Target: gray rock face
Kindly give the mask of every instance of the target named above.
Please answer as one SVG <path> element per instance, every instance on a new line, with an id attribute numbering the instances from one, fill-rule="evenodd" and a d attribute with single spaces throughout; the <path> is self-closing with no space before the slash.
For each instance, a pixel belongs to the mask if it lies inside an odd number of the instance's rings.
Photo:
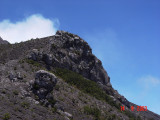
<path id="1" fill-rule="evenodd" d="M 55 85 L 57 81 L 57 77 L 53 74 L 43 70 L 38 70 L 40 71 L 36 72 L 35 80 L 35 84 L 37 84 L 40 88 L 44 88 L 48 90 L 46 91 L 50 91 L 49 92 L 53 90 L 53 86 Z"/>
<path id="2" fill-rule="evenodd" d="M 23 77 L 20 72 L 14 73 L 15 72 L 11 72 L 8 77 L 9 77 L 9 79 L 13 82 L 20 81 L 18 80 L 23 80 Z"/>
<path id="3" fill-rule="evenodd" d="M 0 44 L 9 44 L 9 42 L 5 40 L 3 40 L 0 36 Z"/>
<path id="4" fill-rule="evenodd" d="M 109 77 L 107 73 L 104 69 L 100 60 L 92 54 L 92 51 L 88 44 L 82 39 L 79 36 L 62 31 L 57 31 L 56 35 L 52 38 L 51 37 L 50 44 L 51 42 L 50 50 L 46 52 L 46 51 L 39 52 L 39 51 L 34 49 L 31 53 L 30 52 L 29 58 L 35 61 L 43 61 L 48 65 L 54 67 L 59 67 L 68 69 L 78 73 L 82 75 L 87 78 L 96 82 L 101 82 L 101 83 L 110 87 L 111 86 Z"/>
<path id="5" fill-rule="evenodd" d="M 36 49 L 33 49 L 28 58 L 33 60 L 36 61 L 41 60 L 43 56 L 41 55 L 43 54 Z"/>
<path id="6" fill-rule="evenodd" d="M 65 68 L 71 70 L 80 74 L 88 79 L 89 79 L 98 83 L 106 92 L 108 94 L 112 96 L 117 100 L 128 107 L 130 107 L 130 102 L 126 99 L 113 89 L 110 82 L 110 78 L 107 73 L 103 67 L 101 62 L 97 57 L 92 54 L 92 51 L 88 44 L 82 39 L 78 36 L 67 32 L 61 31 L 57 31 L 56 35 L 51 38 L 50 39 L 50 43 L 51 45 L 49 50 L 47 51 L 38 51 L 37 49 L 33 49 L 29 55 L 29 58 L 35 61 L 43 61 L 46 65 L 50 66 L 55 67 Z M 38 93 L 37 94 L 41 97 L 39 98 L 43 98 L 45 97 L 47 93 L 44 89 L 40 89 Z"/>
<path id="7" fill-rule="evenodd" d="M 92 53 L 92 50 L 86 42 L 76 35 L 66 32 L 62 31 L 58 31 L 56 35 L 39 39 L 33 39 L 29 41 L 23 42 L 17 44 L 7 45 L 0 45 L 0 84 L 1 88 L 0 90 L 0 94 L 2 98 L 0 103 L 1 107 L 5 109 L 4 111 L 0 111 L 1 117 L 7 112 L 11 115 L 12 119 L 37 119 L 61 119 L 59 120 L 67 119 L 86 120 L 93 119 L 92 116 L 90 117 L 81 111 L 84 105 L 91 106 L 97 106 L 104 116 L 105 111 L 110 111 L 111 106 L 107 103 L 103 101 L 98 100 L 95 98 L 86 94 L 82 94 L 77 88 L 71 86 L 64 81 L 63 80 L 59 80 L 56 87 L 54 91 L 52 91 L 58 79 L 52 74 L 46 71 L 41 70 L 36 73 L 34 79 L 33 71 L 46 67 L 52 70 L 57 67 L 65 68 L 76 72 L 93 81 L 96 81 L 106 94 L 110 96 L 117 105 L 120 103 L 129 109 L 132 104 L 136 108 L 137 105 L 131 103 L 124 97 L 114 90 L 110 84 L 110 79 L 107 73 L 103 68 L 101 61 L 96 58 Z M 120 119 L 129 119 L 127 116 L 114 107 L 112 107 L 112 112 L 105 115 L 105 119 L 106 118 L 114 113 L 116 116 L 120 116 Z M 138 114 L 143 117 L 144 115 L 147 119 L 152 118 L 156 120 L 160 119 L 158 115 L 153 113 L 149 111 L 143 112 L 139 112 Z M 29 103 L 29 107 L 27 109 L 22 107 L 22 103 Z M 49 109 L 45 107 L 38 105 L 34 105 L 41 103 L 46 106 L 50 108 L 54 105 L 54 109 Z M 10 71 L 9 78 L 12 81 L 17 81 L 19 82 L 11 83 L 6 77 L 8 75 L 8 71 Z M 37 62 L 30 61 L 28 62 L 25 57 L 29 53 L 29 58 Z M 13 110 L 13 103 L 18 110 Z M 23 79 L 23 74 L 25 79 L 22 83 L 19 80 Z M 21 74 L 16 72 L 20 70 Z M 36 114 L 36 117 L 31 116 Z M 38 65 L 34 63 L 40 63 Z M 56 103 L 54 99 L 57 99 Z M 52 112 L 48 110 L 53 110 Z M 118 117 L 115 118 L 118 119 Z"/>
<path id="8" fill-rule="evenodd" d="M 52 59 L 53 61 L 52 54 L 44 54 L 43 57 L 43 59 L 47 65 L 52 65 Z"/>
<path id="9" fill-rule="evenodd" d="M 56 85 L 57 81 L 57 77 L 53 74 L 43 70 L 40 70 L 36 72 L 35 77 L 35 81 L 31 81 L 31 83 L 30 83 L 34 94 L 37 95 L 40 101 L 47 106 L 54 104 L 52 102 L 54 101 L 53 96 L 54 95 L 51 95 L 52 90 L 53 92 L 53 87 Z"/>

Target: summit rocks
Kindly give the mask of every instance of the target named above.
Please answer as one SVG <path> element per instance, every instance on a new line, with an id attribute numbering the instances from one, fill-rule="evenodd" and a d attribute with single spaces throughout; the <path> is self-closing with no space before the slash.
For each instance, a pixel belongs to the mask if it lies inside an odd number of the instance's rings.
<path id="1" fill-rule="evenodd" d="M 92 51 L 88 44 L 82 39 L 76 35 L 74 35 L 70 33 L 62 31 L 57 31 L 56 35 L 52 37 L 50 37 L 50 44 L 51 42 L 50 50 L 47 52 L 42 50 L 40 51 L 36 50 L 38 49 L 33 49 L 29 55 L 29 59 L 31 59 L 35 61 L 41 61 L 45 62 L 46 65 L 49 65 L 55 67 L 59 67 L 68 69 L 78 73 L 82 75 L 88 79 L 92 80 L 96 82 L 99 82 L 105 85 L 110 86 L 111 86 L 110 81 L 110 79 L 107 73 L 104 69 L 101 62 L 97 57 L 92 54 Z"/>

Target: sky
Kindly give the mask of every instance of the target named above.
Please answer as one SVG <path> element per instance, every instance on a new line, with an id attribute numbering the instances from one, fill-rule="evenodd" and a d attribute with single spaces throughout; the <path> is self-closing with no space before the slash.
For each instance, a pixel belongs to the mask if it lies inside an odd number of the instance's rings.
<path id="1" fill-rule="evenodd" d="M 9 0 L 0 0 L 0 36 L 11 43 L 19 42 L 28 40 L 32 38 L 39 38 L 54 35 L 57 30 L 64 30 L 78 35 L 86 41 L 88 42 L 91 47 L 94 54 L 101 60 L 104 67 L 111 79 L 111 83 L 114 89 L 118 90 L 118 92 L 124 96 L 130 101 L 138 105 L 145 106 L 150 110 L 160 115 L 160 75 L 160 46 L 160 6 L 160 0 L 87 0 L 89 1 L 83 0 L 34 0 L 14 0 L 14 3 Z"/>

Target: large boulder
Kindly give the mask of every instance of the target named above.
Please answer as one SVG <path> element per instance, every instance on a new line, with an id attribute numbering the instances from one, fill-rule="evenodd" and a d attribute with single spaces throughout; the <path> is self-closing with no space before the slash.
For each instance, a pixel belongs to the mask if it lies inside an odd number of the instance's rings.
<path id="1" fill-rule="evenodd" d="M 14 71 L 10 72 L 8 78 L 9 76 L 9 79 L 13 82 L 15 82 L 23 80 L 23 77 L 20 72 L 12 72 Z"/>
<path id="2" fill-rule="evenodd" d="M 54 102 L 53 95 L 50 93 L 54 90 L 53 89 L 57 82 L 57 77 L 53 74 L 44 70 L 40 70 L 36 72 L 35 76 L 35 80 L 30 82 L 31 83 L 31 87 L 33 91 L 34 94 L 37 95 L 40 101 L 41 102 L 47 106 L 49 105 L 53 105 L 53 100 Z"/>

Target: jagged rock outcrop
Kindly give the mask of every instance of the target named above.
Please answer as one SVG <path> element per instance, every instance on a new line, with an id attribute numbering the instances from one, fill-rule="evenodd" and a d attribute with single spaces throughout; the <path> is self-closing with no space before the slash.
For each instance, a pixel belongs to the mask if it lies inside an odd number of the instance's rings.
<path id="1" fill-rule="evenodd" d="M 124 112 L 120 112 L 120 107 L 116 105 L 124 105 L 129 111 L 132 104 L 136 108 L 137 106 L 127 100 L 124 96 L 120 95 L 117 91 L 113 89 L 110 82 L 110 78 L 107 73 L 104 69 L 101 62 L 97 57 L 93 55 L 90 47 L 83 39 L 76 35 L 63 31 L 57 31 L 56 35 L 43 38 L 39 39 L 32 39 L 28 41 L 15 44 L 10 44 L 0 45 L 0 86 L 1 86 L 0 90 L 1 106 L 11 113 L 13 119 L 23 119 L 18 117 L 26 115 L 24 119 L 35 119 L 35 120 L 44 119 L 55 119 L 53 118 L 64 120 L 62 119 L 90 120 L 94 119 L 95 116 L 86 115 L 84 111 L 85 107 L 90 109 L 96 107 L 98 111 L 101 111 L 102 115 L 105 119 L 125 119 L 127 120 L 131 117 L 136 119 L 139 115 L 141 118 L 145 117 L 148 119 L 152 118 L 157 120 L 160 119 L 160 116 L 150 111 L 140 112 L 139 113 L 135 111 L 127 114 Z M 106 101 L 97 98 L 89 95 L 82 90 L 77 87 L 73 86 L 69 83 L 64 80 L 58 78 L 53 74 L 49 72 L 51 71 L 57 75 L 57 68 L 64 68 L 78 73 L 85 77 L 87 81 L 94 81 L 100 86 L 103 93 L 110 97 L 105 97 Z M 34 118 L 32 113 L 37 114 L 36 118 Z M 4 113 L 6 112 L 0 111 L 0 119 L 3 112 Z M 15 111 L 20 108 L 23 112 Z M 90 85 L 85 85 L 84 81 L 84 87 L 88 87 Z M 45 106 L 38 105 L 36 105 L 41 103 Z M 30 106 L 34 106 L 28 110 L 29 106 Z M 96 88 L 92 87 L 91 91 Z M 5 102 L 9 102 L 8 106 Z M 20 116 L 19 113 L 23 113 Z M 29 102 L 30 105 L 26 104 Z M 47 69 L 48 71 L 43 71 Z M 35 71 L 36 73 L 34 77 Z M 108 98 L 112 98 L 111 100 Z"/>
<path id="2" fill-rule="evenodd" d="M 31 53 L 29 55 L 29 59 L 31 59 L 35 61 L 44 61 L 48 66 L 59 67 L 69 69 L 78 73 L 82 75 L 87 78 L 96 82 L 99 82 L 105 85 L 110 86 L 111 86 L 110 81 L 110 79 L 107 73 L 104 69 L 101 62 L 97 57 L 92 54 L 92 51 L 88 44 L 86 42 L 76 35 L 71 34 L 67 32 L 61 31 L 57 31 L 56 35 L 55 36 L 50 38 L 51 45 L 50 47 L 50 51 L 46 52 L 47 51 L 38 51 L 37 49 L 33 49 Z"/>
<path id="3" fill-rule="evenodd" d="M 9 42 L 5 40 L 3 40 L 0 36 L 0 44 L 9 44 Z"/>
<path id="4" fill-rule="evenodd" d="M 11 72 L 8 77 L 9 77 L 9 79 L 13 82 L 19 81 L 23 80 L 23 77 L 20 72 L 16 72 L 18 73 Z"/>
<path id="5" fill-rule="evenodd" d="M 40 70 L 36 72 L 35 77 L 35 81 L 32 81 L 31 83 L 31 87 L 33 91 L 34 94 L 37 95 L 41 103 L 45 105 L 46 106 L 52 105 L 52 106 L 54 105 L 53 100 L 54 102 L 53 95 L 50 93 L 53 91 L 53 87 L 56 85 L 57 81 L 57 77 L 53 74 L 43 70 Z"/>
<path id="6" fill-rule="evenodd" d="M 113 89 L 110 82 L 110 78 L 107 73 L 103 67 L 101 62 L 97 57 L 92 54 L 92 50 L 88 44 L 87 42 L 86 42 L 78 36 L 64 31 L 57 31 L 56 35 L 52 37 L 49 38 L 50 47 L 48 51 L 34 49 L 29 53 L 28 58 L 33 60 L 36 61 L 43 61 L 47 66 L 51 67 L 51 66 L 55 68 L 56 67 L 65 68 L 71 70 L 80 74 L 86 78 L 96 82 L 101 86 L 103 90 L 112 97 L 117 100 L 121 103 L 125 105 L 126 105 L 129 109 L 131 105 L 129 101 Z"/>

